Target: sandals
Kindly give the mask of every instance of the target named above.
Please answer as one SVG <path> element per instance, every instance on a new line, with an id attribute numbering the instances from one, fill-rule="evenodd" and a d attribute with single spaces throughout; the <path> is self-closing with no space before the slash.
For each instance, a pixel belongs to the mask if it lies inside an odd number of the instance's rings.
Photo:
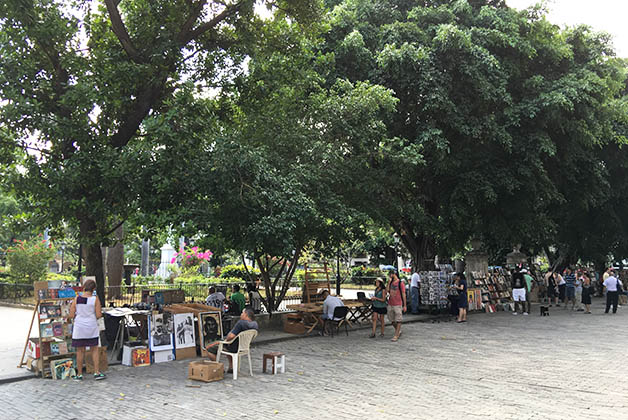
<path id="1" fill-rule="evenodd" d="M 396 336 L 392 338 L 391 341 L 393 342 L 397 342 L 399 337 Z"/>
<path id="2" fill-rule="evenodd" d="M 377 336 L 375 334 L 371 334 L 370 333 L 369 338 L 374 338 Z"/>

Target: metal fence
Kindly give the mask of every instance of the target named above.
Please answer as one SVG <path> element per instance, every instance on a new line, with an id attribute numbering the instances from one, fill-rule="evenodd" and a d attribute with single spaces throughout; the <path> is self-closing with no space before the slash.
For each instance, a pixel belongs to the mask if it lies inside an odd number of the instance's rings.
<path id="1" fill-rule="evenodd" d="M 6 282 L 0 282 L 0 301 L 12 303 L 34 304 L 36 300 L 34 296 L 34 288 L 32 284 L 22 284 Z"/>
<path id="2" fill-rule="evenodd" d="M 145 284 L 136 284 L 116 286 L 107 286 L 105 290 L 106 302 L 107 306 L 117 306 L 131 305 L 142 302 L 142 296 L 148 294 L 152 295 L 157 292 L 176 289 L 184 292 L 185 302 L 193 302 L 204 303 L 209 293 L 209 288 L 214 287 L 228 297 L 236 284 L 239 285 L 243 294 L 248 297 L 247 288 L 247 283 L 230 283 L 226 284 L 206 283 Z M 302 296 L 301 285 L 296 283 L 289 290 L 276 312 L 288 311 L 286 305 L 301 303 Z M 265 295 L 265 287 L 260 287 L 259 292 L 262 298 L 262 312 L 268 312 L 263 301 Z"/>

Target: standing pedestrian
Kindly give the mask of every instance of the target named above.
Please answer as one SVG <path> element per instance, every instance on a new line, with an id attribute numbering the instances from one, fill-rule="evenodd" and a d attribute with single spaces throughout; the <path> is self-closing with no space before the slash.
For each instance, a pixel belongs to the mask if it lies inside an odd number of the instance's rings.
<path id="1" fill-rule="evenodd" d="M 619 281 L 614 275 L 614 271 L 610 271 L 609 276 L 605 279 L 603 284 L 606 291 L 606 306 L 605 313 L 608 313 L 611 306 L 613 306 L 613 313 L 616 313 L 618 304 L 618 299 Z"/>
<path id="2" fill-rule="evenodd" d="M 585 311 L 582 307 L 582 303 L 583 281 L 583 275 L 582 270 L 578 270 L 576 275 L 575 284 L 575 294 L 576 310 L 579 311 Z"/>
<path id="3" fill-rule="evenodd" d="M 419 314 L 420 290 L 420 283 L 421 279 L 419 273 L 415 271 L 411 277 L 410 292 L 411 290 L 411 314 Z"/>
<path id="4" fill-rule="evenodd" d="M 525 267 L 521 272 L 524 278 L 526 291 L 526 303 L 525 301 L 526 306 L 525 310 L 524 315 L 531 313 L 531 306 L 532 290 L 534 286 L 534 279 Z"/>
<path id="5" fill-rule="evenodd" d="M 384 338 L 385 322 L 385 316 L 387 312 L 387 306 L 386 302 L 387 298 L 386 288 L 384 283 L 382 279 L 378 278 L 375 283 L 376 287 L 374 295 L 371 300 L 372 300 L 372 333 L 369 338 L 373 338 L 376 336 L 377 322 L 379 320 L 381 327 L 381 332 L 380 336 Z"/>
<path id="6" fill-rule="evenodd" d="M 457 273 L 457 277 L 458 277 L 456 285 L 459 294 L 458 305 L 459 312 L 457 323 L 467 322 L 468 297 L 467 294 L 467 284 L 466 279 L 464 273 Z"/>
<path id="7" fill-rule="evenodd" d="M 407 309 L 406 295 L 405 288 L 405 284 L 400 280 L 395 272 L 391 272 L 389 276 L 389 281 L 387 286 L 388 300 L 388 305 L 387 309 L 388 317 L 395 329 L 394 336 L 390 341 L 397 342 L 401 334 L 401 326 L 403 314 Z"/>
<path id="8" fill-rule="evenodd" d="M 564 278 L 559 272 L 558 274 L 558 291 L 559 293 L 558 300 L 564 304 L 565 304 L 566 288 L 566 283 Z M 560 303 L 559 302 L 556 306 L 561 307 Z"/>
<path id="9" fill-rule="evenodd" d="M 585 306 L 585 314 L 591 314 L 590 309 L 591 302 L 591 298 L 594 292 L 594 289 L 590 278 L 585 272 L 582 276 L 582 302 Z"/>
<path id="10" fill-rule="evenodd" d="M 448 294 L 447 298 L 450 303 L 450 314 L 452 318 L 456 316 L 457 319 L 459 310 L 458 308 L 459 294 L 457 286 L 458 278 L 457 274 L 455 273 L 453 274 L 451 283 L 448 288 Z"/>
<path id="11" fill-rule="evenodd" d="M 545 283 L 547 291 L 548 302 L 550 307 L 552 306 L 552 302 L 557 305 L 558 303 L 558 287 L 556 279 L 557 275 L 553 270 L 549 270 L 545 277 Z"/>
<path id="12" fill-rule="evenodd" d="M 518 271 L 513 274 L 512 283 L 512 294 L 515 306 L 515 310 L 512 315 L 518 315 L 517 308 L 520 304 L 523 315 L 529 315 L 526 311 L 526 293 L 525 280 L 522 272 Z"/>
<path id="13" fill-rule="evenodd" d="M 80 382 L 83 378 L 82 372 L 85 353 L 86 348 L 89 346 L 94 368 L 94 380 L 100 380 L 105 379 L 105 374 L 101 373 L 99 369 L 100 366 L 99 361 L 100 357 L 99 348 L 99 337 L 100 333 L 97 319 L 102 317 L 101 304 L 99 299 L 93 293 L 96 288 L 96 281 L 89 279 L 83 283 L 84 292 L 75 298 L 70 309 L 69 317 L 73 318 L 72 345 L 76 350 L 76 374 L 73 379 Z"/>
<path id="14" fill-rule="evenodd" d="M 565 309 L 567 309 L 568 302 L 571 301 L 572 303 L 572 311 L 575 307 L 575 299 L 576 283 L 575 285 L 576 278 L 571 268 L 569 266 L 565 271 L 565 277 L 564 275 L 565 285 L 565 299 L 564 303 L 565 305 Z"/>

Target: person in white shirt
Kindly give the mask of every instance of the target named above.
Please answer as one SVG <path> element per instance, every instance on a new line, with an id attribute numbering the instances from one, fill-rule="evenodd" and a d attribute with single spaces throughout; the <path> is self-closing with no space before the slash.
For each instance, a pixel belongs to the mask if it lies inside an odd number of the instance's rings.
<path id="1" fill-rule="evenodd" d="M 333 320 L 334 308 L 345 306 L 341 299 L 335 296 L 330 295 L 328 290 L 324 290 L 322 293 L 323 300 L 323 307 L 322 312 L 323 310 L 322 319 L 325 320 Z"/>
<path id="2" fill-rule="evenodd" d="M 606 306 L 605 313 L 608 313 L 611 306 L 613 306 L 613 313 L 616 313 L 618 305 L 618 295 L 621 288 L 619 281 L 615 276 L 613 271 L 611 271 L 608 277 L 604 280 L 603 285 L 606 290 L 607 297 L 606 300 Z"/>
<path id="3" fill-rule="evenodd" d="M 213 286 L 209 288 L 209 294 L 207 298 L 206 299 L 206 304 L 213 307 L 217 308 L 222 311 L 223 309 L 223 305 L 225 298 L 224 294 L 218 291 L 218 293 L 215 288 Z"/>
<path id="4" fill-rule="evenodd" d="M 410 294 L 411 300 L 411 314 L 419 314 L 420 294 L 420 284 L 421 278 L 418 272 L 414 272 L 411 277 L 411 285 L 410 289 L 411 295 Z"/>

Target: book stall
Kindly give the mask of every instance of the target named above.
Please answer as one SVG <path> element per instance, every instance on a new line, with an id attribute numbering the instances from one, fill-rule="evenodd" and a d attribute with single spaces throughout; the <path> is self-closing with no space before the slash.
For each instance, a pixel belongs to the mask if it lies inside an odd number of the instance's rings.
<path id="1" fill-rule="evenodd" d="M 469 277 L 468 288 L 469 310 L 483 310 L 488 313 L 493 313 L 499 311 L 503 311 L 514 310 L 514 304 L 512 300 L 511 281 L 511 276 L 509 272 L 502 268 L 492 268 L 488 273 L 480 272 L 471 272 Z"/>
<path id="2" fill-rule="evenodd" d="M 171 296 L 177 299 L 177 294 L 161 293 L 155 299 L 167 304 L 156 303 L 154 296 L 151 304 L 144 302 L 131 307 L 102 308 L 100 347 L 100 371 L 106 371 L 110 361 L 119 360 L 122 365 L 133 367 L 149 366 L 156 363 L 206 356 L 205 347 L 211 343 L 223 339 L 224 331 L 222 311 L 215 307 L 197 303 L 179 303 L 167 302 Z M 35 293 L 38 298 L 21 361 L 19 367 L 25 366 L 42 378 L 68 379 L 76 373 L 76 358 L 72 343 L 72 321 L 69 317 L 71 305 L 78 293 L 83 290 L 80 285 L 50 281 L 35 283 Z M 85 359 L 85 372 L 90 373 L 95 372 L 91 358 L 87 352 Z M 35 325 L 39 332 L 39 337 L 30 337 Z M 109 361 L 107 355 L 107 343 L 111 349 Z"/>
<path id="3" fill-rule="evenodd" d="M 69 319 L 70 309 L 77 292 L 82 291 L 82 287 L 75 283 L 57 281 L 35 282 L 34 289 L 38 300 L 34 310 L 28 334 L 28 338 L 19 367 L 26 365 L 29 370 L 44 378 L 63 379 L 73 376 L 76 363 L 75 351 L 72 345 L 72 320 Z M 35 319 L 37 319 L 37 327 L 40 337 L 30 337 Z"/>

